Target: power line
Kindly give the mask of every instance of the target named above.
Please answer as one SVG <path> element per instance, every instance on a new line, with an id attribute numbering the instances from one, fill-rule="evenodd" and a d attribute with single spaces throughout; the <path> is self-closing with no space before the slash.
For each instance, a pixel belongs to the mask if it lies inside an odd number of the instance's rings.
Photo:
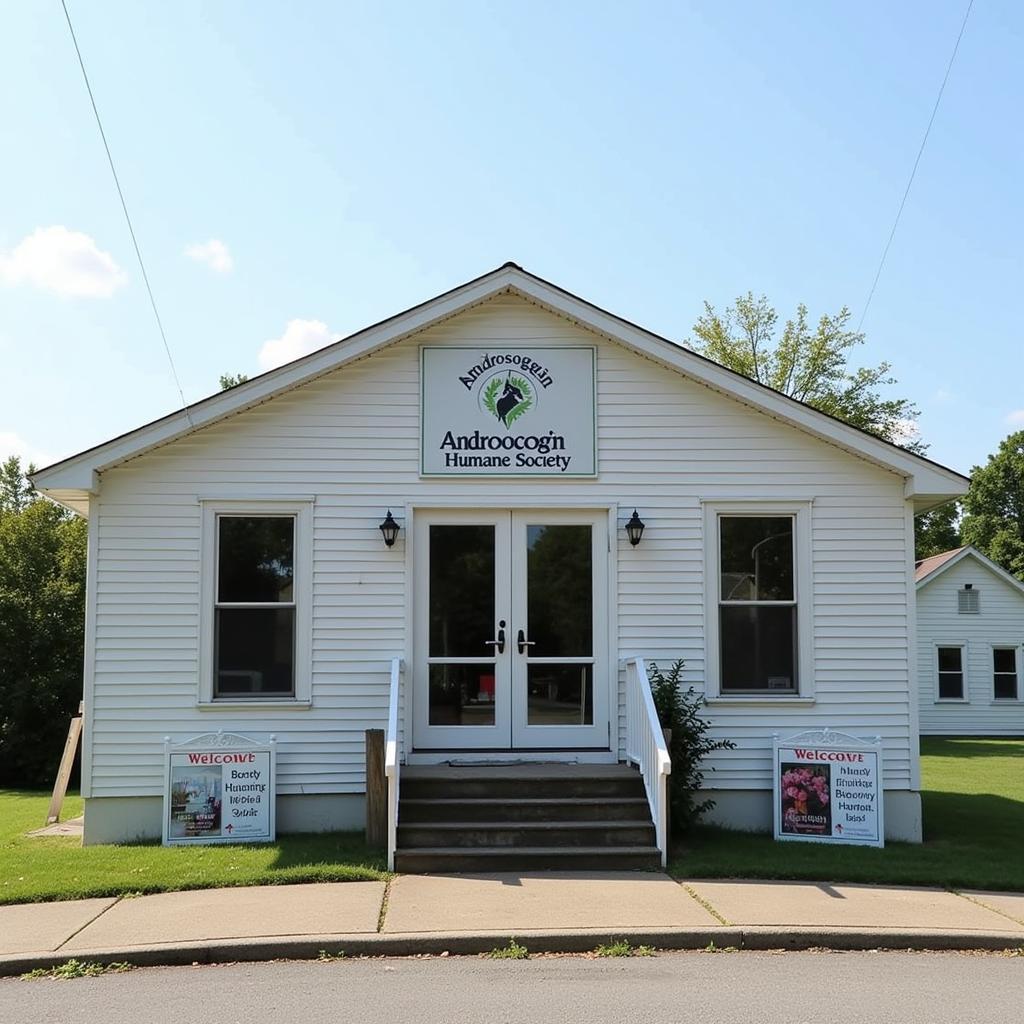
<path id="1" fill-rule="evenodd" d="M 878 283 L 921 159 L 960 45 L 973 4 L 974 0 L 969 0 L 956 41 L 939 90 L 907 184 L 870 290 L 856 332 L 861 330 Z"/>
<path id="2" fill-rule="evenodd" d="M 62 5 L 83 77 L 124 215 L 153 312 L 163 344 L 174 382 L 179 394 L 186 419 L 190 427 L 194 426 L 183 392 L 145 265 L 104 129 L 68 9 L 66 0 L 61 0 Z"/>

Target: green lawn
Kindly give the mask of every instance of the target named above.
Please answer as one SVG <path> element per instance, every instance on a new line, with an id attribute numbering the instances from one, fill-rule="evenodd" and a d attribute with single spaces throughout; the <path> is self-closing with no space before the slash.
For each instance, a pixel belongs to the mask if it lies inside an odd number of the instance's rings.
<path id="1" fill-rule="evenodd" d="M 364 847 L 361 833 L 335 833 L 283 836 L 276 843 L 230 846 L 166 847 L 153 843 L 131 845 L 82 847 L 76 839 L 66 837 L 28 838 L 25 833 L 44 824 L 50 794 L 0 790 L 0 904 L 228 886 L 378 879 L 385 876 L 383 856 Z M 61 817 L 69 818 L 81 813 L 82 799 L 69 795 Z"/>
<path id="2" fill-rule="evenodd" d="M 922 845 L 892 843 L 883 848 L 829 846 L 811 843 L 776 843 L 769 837 L 714 828 L 699 828 L 692 838 L 679 842 L 674 850 L 669 872 L 677 876 L 696 878 L 735 877 L 913 884 L 1024 891 L 1024 740 L 922 738 L 922 789 L 925 841 Z"/>

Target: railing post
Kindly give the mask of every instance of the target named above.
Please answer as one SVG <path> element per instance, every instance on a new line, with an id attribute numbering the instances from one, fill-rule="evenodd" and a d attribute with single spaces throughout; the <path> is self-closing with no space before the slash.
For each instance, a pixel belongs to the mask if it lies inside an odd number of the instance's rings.
<path id="1" fill-rule="evenodd" d="M 388 824 L 388 788 L 385 773 L 385 731 L 380 729 L 370 729 L 365 732 L 366 746 L 366 844 L 371 847 L 382 847 L 387 844 Z"/>

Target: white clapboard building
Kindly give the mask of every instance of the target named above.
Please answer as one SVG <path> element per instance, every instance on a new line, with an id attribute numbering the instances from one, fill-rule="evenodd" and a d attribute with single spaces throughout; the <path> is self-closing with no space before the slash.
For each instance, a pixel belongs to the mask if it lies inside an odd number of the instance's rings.
<path id="1" fill-rule="evenodd" d="M 740 828 L 771 828 L 772 735 L 825 728 L 882 739 L 886 822 L 889 838 L 920 840 L 913 515 L 965 492 L 965 478 L 748 380 L 509 264 L 345 339 L 38 472 L 39 490 L 89 519 L 83 768 L 87 844 L 160 835 L 164 743 L 220 730 L 277 742 L 277 828 L 286 831 L 362 826 L 367 728 L 388 730 L 390 844 L 403 867 L 545 864 L 637 865 L 664 848 L 664 749 L 650 713 L 645 668 L 685 659 L 684 684 L 703 692 L 714 735 L 736 743 L 709 760 L 715 820 Z"/>
<path id="2" fill-rule="evenodd" d="M 1024 584 L 970 545 L 922 560 L 916 567 L 918 618 L 918 688 L 921 734 L 944 735 L 1024 735 L 1024 690 L 1021 685 L 1022 657 L 1024 653 Z"/>

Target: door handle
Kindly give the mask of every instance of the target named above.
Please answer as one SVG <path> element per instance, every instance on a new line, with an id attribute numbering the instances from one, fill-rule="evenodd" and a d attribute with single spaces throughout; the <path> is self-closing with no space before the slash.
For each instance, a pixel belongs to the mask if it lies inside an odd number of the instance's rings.
<path id="1" fill-rule="evenodd" d="M 525 653 L 525 649 L 530 646 L 534 646 L 537 642 L 529 641 L 527 640 L 523 629 L 519 629 L 517 640 L 518 652 L 521 654 Z"/>
<path id="2" fill-rule="evenodd" d="M 505 623 L 503 619 L 499 624 L 499 628 L 497 632 L 497 639 L 486 641 L 485 644 L 494 646 L 498 654 L 504 653 L 505 644 Z"/>

